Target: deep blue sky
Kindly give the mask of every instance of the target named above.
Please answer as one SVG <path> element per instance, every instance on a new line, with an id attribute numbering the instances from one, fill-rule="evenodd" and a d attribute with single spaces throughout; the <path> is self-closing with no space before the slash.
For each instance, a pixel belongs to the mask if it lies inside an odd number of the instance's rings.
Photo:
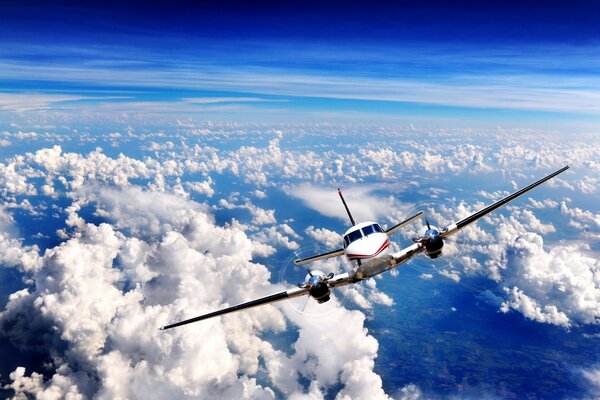
<path id="1" fill-rule="evenodd" d="M 380 41 L 385 43 L 442 41 L 446 42 L 459 41 L 469 43 L 526 43 L 542 41 L 565 43 L 596 42 L 600 37 L 600 5 L 594 1 L 547 1 L 543 2 L 501 1 L 457 1 L 389 2 L 379 1 L 359 3 L 306 1 L 295 4 L 277 1 L 242 2 L 230 1 L 208 2 L 180 1 L 110 1 L 82 4 L 78 2 L 4 1 L 0 7 L 3 16 L 2 32 L 4 37 L 10 37 L 17 31 L 37 40 L 45 39 L 36 35 L 65 40 L 67 35 L 75 33 L 82 38 L 98 35 L 115 34 L 165 35 L 178 34 L 218 39 L 229 38 L 258 38 L 313 39 L 365 43 Z"/>
<path id="2" fill-rule="evenodd" d="M 305 2 L 296 5 L 283 2 L 219 2 L 200 4 L 193 2 L 103 2 L 83 4 L 65 2 L 4 1 L 0 6 L 0 93 L 30 93 L 72 96 L 46 98 L 41 108 L 65 111 L 98 106 L 98 95 L 106 112 L 110 103 L 130 113 L 177 113 L 225 119 L 247 118 L 290 120 L 386 119 L 407 122 L 436 121 L 440 124 L 538 125 L 543 128 L 594 129 L 600 125 L 600 4 L 594 1 L 548 2 L 536 6 L 528 2 L 418 2 L 371 2 L 364 4 Z M 3 110 L 23 112 L 23 108 L 13 98 L 2 98 Z M 190 105 L 189 98 L 207 98 L 211 100 Z"/>

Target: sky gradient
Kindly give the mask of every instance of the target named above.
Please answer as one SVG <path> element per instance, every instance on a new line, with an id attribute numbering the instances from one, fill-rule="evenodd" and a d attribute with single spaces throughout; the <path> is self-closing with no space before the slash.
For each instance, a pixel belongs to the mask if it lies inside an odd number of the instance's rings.
<path id="1" fill-rule="evenodd" d="M 342 3 L 283 5 L 273 1 L 249 5 L 242 2 L 221 2 L 217 5 L 177 2 L 167 5 L 160 2 L 106 2 L 84 5 L 11 1 L 0 4 L 0 110 L 22 117 L 25 110 L 45 110 L 74 118 L 90 112 L 109 117 L 114 114 L 151 116 L 184 115 L 228 120 L 390 122 L 483 127 L 522 126 L 569 131 L 594 131 L 600 124 L 600 7 L 594 2 L 546 2 L 542 8 L 513 2 L 459 2 L 450 7 L 443 2 L 427 2 L 417 5 L 407 2 L 378 2 L 367 5 L 346 5 Z"/>

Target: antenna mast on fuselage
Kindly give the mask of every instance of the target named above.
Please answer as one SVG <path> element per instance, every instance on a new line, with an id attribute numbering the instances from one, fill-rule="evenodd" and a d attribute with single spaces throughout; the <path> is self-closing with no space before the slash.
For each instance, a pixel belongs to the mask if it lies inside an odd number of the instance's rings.
<path id="1" fill-rule="evenodd" d="M 354 226 L 356 225 L 355 221 L 352 216 L 348 207 L 342 194 L 341 189 L 338 188 L 338 193 L 341 199 L 349 217 L 351 223 L 353 227 Z"/>

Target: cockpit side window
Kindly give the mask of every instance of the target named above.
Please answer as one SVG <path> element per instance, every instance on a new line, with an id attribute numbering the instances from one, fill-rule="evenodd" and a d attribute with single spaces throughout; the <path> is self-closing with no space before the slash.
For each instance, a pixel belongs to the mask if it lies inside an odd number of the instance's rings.
<path id="1" fill-rule="evenodd" d="M 347 247 L 348 245 L 356 240 L 360 239 L 362 236 L 360 229 L 355 230 L 347 234 L 344 238 L 344 242 Z"/>

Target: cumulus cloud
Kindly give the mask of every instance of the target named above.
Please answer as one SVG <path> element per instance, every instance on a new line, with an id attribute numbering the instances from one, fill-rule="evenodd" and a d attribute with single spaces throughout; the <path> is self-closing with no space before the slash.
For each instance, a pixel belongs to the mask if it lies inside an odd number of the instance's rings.
<path id="1" fill-rule="evenodd" d="M 333 249 L 340 247 L 342 243 L 342 238 L 340 234 L 336 232 L 329 230 L 325 228 L 316 228 L 311 225 L 305 229 L 305 233 L 310 237 L 319 242 L 323 244 L 326 248 Z"/>
<path id="2" fill-rule="evenodd" d="M 15 367 L 9 386 L 17 397 L 64 398 L 240 398 L 273 399 L 275 389 L 292 397 L 305 396 L 319 398 L 331 387 L 340 387 L 339 398 L 388 398 L 383 390 L 381 379 L 373 370 L 379 344 L 364 328 L 364 314 L 343 308 L 334 298 L 323 306 L 333 311 L 328 319 L 310 318 L 285 307 L 270 306 L 165 332 L 156 329 L 163 324 L 282 290 L 282 286 L 269 283 L 270 273 L 264 266 L 251 261 L 260 245 L 234 224 L 227 227 L 216 226 L 206 207 L 176 195 L 130 185 L 109 186 L 86 182 L 86 178 L 76 184 L 66 181 L 73 202 L 68 212 L 68 225 L 76 229 L 63 243 L 47 250 L 32 274 L 32 287 L 12 294 L 0 318 L 0 333 L 21 349 L 37 349 L 50 359 L 48 375 Z M 266 331 L 280 332 L 285 329 L 298 329 L 299 335 L 289 355 L 276 350 L 260 336 Z M 282 235 L 298 236 L 289 225 L 272 227 L 267 243 L 277 242 L 292 248 L 294 244 Z M 96 214 L 107 222 L 96 225 L 88 223 L 80 213 L 84 204 L 93 205 Z M 47 169 L 62 169 L 61 151 L 37 154 L 48 159 Z M 268 372 L 265 382 L 259 384 L 257 377 L 262 362 Z M 385 304 L 392 299 L 379 293 L 371 299 Z M 112 163 L 95 154 L 95 163 Z M 212 367 L 205 368 L 208 359 Z"/>
<path id="3" fill-rule="evenodd" d="M 590 211 L 587 211 L 577 207 L 571 208 L 567 205 L 565 201 L 561 201 L 560 208 L 562 214 L 572 218 L 575 223 L 575 226 L 579 228 L 591 227 L 596 228 L 600 228 L 600 214 L 596 214 Z"/>
<path id="4" fill-rule="evenodd" d="M 224 199 L 219 199 L 219 206 L 223 208 L 230 209 L 246 209 L 250 214 L 252 218 L 252 223 L 256 225 L 266 225 L 278 223 L 275 216 L 275 209 L 270 209 L 266 210 L 259 207 L 255 205 L 247 198 L 244 204 L 236 204 L 230 200 Z"/>
<path id="5" fill-rule="evenodd" d="M 206 181 L 197 182 L 186 182 L 185 186 L 189 189 L 200 194 L 206 195 L 207 197 L 211 197 L 214 195 L 215 191 L 212 186 L 214 182 L 210 176 Z"/>
<path id="6" fill-rule="evenodd" d="M 567 243 L 554 245 L 546 252 L 542 237 L 534 233 L 525 233 L 506 246 L 506 268 L 502 273 L 502 283 L 508 297 L 502 305 L 502 310 L 506 312 L 511 309 L 520 311 L 528 318 L 542 322 L 551 323 L 567 327 L 573 324 L 596 324 L 600 322 L 600 263 L 590 250 L 590 246 L 582 243 Z"/>
<path id="7" fill-rule="evenodd" d="M 260 208 L 238 194 L 222 201 L 220 206 L 247 210 L 247 220 L 218 227 L 206 206 L 189 200 L 184 190 L 204 195 L 213 205 L 214 174 L 229 174 L 249 184 L 253 199 L 265 199 L 265 187 L 278 185 L 324 215 L 348 220 L 331 182 L 357 182 L 344 193 L 356 218 L 398 221 L 410 207 L 377 191 L 393 192 L 401 179 L 413 190 L 430 184 L 440 174 L 488 174 L 490 165 L 507 179 L 520 183 L 531 178 L 524 172 L 513 174 L 515 166 L 524 171 L 551 169 L 567 160 L 587 169 L 589 176 L 576 181 L 565 174 L 564 185 L 582 193 L 592 193 L 597 181 L 599 146 L 557 145 L 554 141 L 524 138 L 521 144 L 509 143 L 492 152 L 487 144 L 447 146 L 447 142 L 424 145 L 409 139 L 397 140 L 397 131 L 382 132 L 402 147 L 374 145 L 347 146 L 342 150 L 287 150 L 281 135 L 258 127 L 256 133 L 277 136 L 265 145 L 242 146 L 233 150 L 185 144 L 183 140 L 131 131 L 109 138 L 120 143 L 131 140 L 167 144 L 165 150 L 155 146 L 153 158 L 109 157 L 98 149 L 86 154 L 70 153 L 58 145 L 9 159 L 0 165 L 0 194 L 7 205 L 0 214 L 0 220 L 8 221 L 0 239 L 0 256 L 4 265 L 26 265 L 32 285 L 11 295 L 0 320 L 3 336 L 22 349 L 40 351 L 50 359 L 49 371 L 14 370 L 10 385 L 20 396 L 126 398 L 142 394 L 149 398 L 188 398 L 193 397 L 272 398 L 281 393 L 290 398 L 321 398 L 335 394 L 340 398 L 386 398 L 381 379 L 373 372 L 378 342 L 366 331 L 363 312 L 345 310 L 337 298 L 323 305 L 307 304 L 328 313 L 326 321 L 301 314 L 284 305 L 269 306 L 170 332 L 155 332 L 161 324 L 281 290 L 284 286 L 269 284 L 270 272 L 251 257 L 272 255 L 277 247 L 297 249 L 301 239 L 290 225 L 276 223 L 281 211 Z M 518 206 L 490 216 L 461 233 L 466 243 L 450 241 L 444 250 L 456 263 L 439 271 L 453 280 L 465 281 L 473 274 L 484 274 L 499 283 L 497 289 L 481 295 L 504 312 L 518 312 L 535 321 L 567 327 L 598 322 L 598 258 L 593 246 L 578 242 L 543 243 L 539 235 L 551 234 L 564 225 Z M 40 259 L 36 249 L 21 245 L 7 210 L 20 204 L 39 214 L 43 206 L 33 201 L 28 205 L 18 198 L 36 195 L 48 201 L 66 196 L 70 205 L 47 209 L 67 216 L 61 245 L 49 249 Z M 553 199 L 528 201 L 529 208 L 559 211 L 575 225 L 594 234 L 598 227 L 596 213 Z M 428 211 L 431 218 L 441 222 L 456 221 L 486 204 L 447 201 L 449 196 L 463 194 L 441 189 L 417 192 L 453 204 Z M 366 311 L 376 304 L 392 305 L 394 300 L 369 283 L 348 289 L 347 296 Z M 195 127 L 187 134 L 233 138 L 248 131 L 235 124 Z M 289 352 L 278 350 L 262 338 L 265 331 L 298 330 Z M 340 247 L 339 235 L 331 230 L 309 226 L 303 233 L 330 248 Z M 2 136 L 10 140 L 45 140 L 57 143 L 65 138 L 24 132 Z M 423 397 L 418 387 L 410 384 L 395 396 L 410 398 Z M 318 264 L 318 269 L 338 271 L 340 262 L 331 260 Z M 287 127 L 285 136 L 307 134 L 307 127 Z M 91 207 L 103 223 L 89 224 L 85 209 Z M 185 182 L 185 174 L 201 174 L 203 181 Z M 480 192 L 485 199 L 494 200 L 503 192 Z M 199 368 L 208 358 L 216 360 L 214 369 Z M 181 143 L 181 152 L 168 152 L 170 143 Z M 432 279 L 433 275 L 423 273 L 421 279 Z M 37 262 L 24 261 L 24 253 Z"/>
<path id="8" fill-rule="evenodd" d="M 252 238 L 264 243 L 269 243 L 278 245 L 283 247 L 289 250 L 296 250 L 300 247 L 298 243 L 292 240 L 281 232 L 282 231 L 285 233 L 285 228 L 281 228 L 280 232 L 275 226 L 270 226 L 272 227 L 263 228 L 258 231 L 252 235 Z"/>
<path id="9" fill-rule="evenodd" d="M 87 185 L 79 190 L 77 195 L 80 202 L 92 201 L 96 206 L 96 212 L 99 216 L 109 219 L 117 228 L 125 228 L 135 235 L 158 235 L 174 229 L 181 230 L 199 211 L 206 210 L 207 206 L 194 202 L 190 202 L 177 196 L 161 192 L 144 190 L 137 186 L 129 186 L 118 189 L 112 187 L 93 185 Z"/>
<path id="10" fill-rule="evenodd" d="M 473 226 L 460 233 L 457 238 L 464 236 L 469 240 L 460 244 L 460 251 L 451 267 L 440 269 L 440 274 L 458 283 L 462 281 L 462 273 L 467 275 L 482 274 L 498 282 L 498 291 L 488 293 L 487 298 L 503 312 L 516 311 L 535 321 L 567 327 L 575 325 L 600 323 L 600 282 L 597 278 L 600 270 L 597 254 L 588 243 L 577 240 L 552 244 L 545 246 L 541 235 L 557 232 L 552 224 L 542 222 L 532 211 L 513 206 L 506 209 L 511 212 L 507 217 L 505 212 L 492 214 Z M 570 208 L 564 200 L 560 205 L 560 212 L 592 230 L 596 227 L 596 214 L 577 208 Z M 461 219 L 480 207 L 467 209 L 462 202 L 455 206 L 443 206 L 439 208 L 439 216 L 432 210 L 433 218 L 442 218 L 446 215 L 456 214 Z M 530 202 L 535 208 L 558 207 L 560 203 L 548 200 L 537 202 L 530 198 Z M 488 231 L 491 225 L 495 234 Z M 427 273 L 420 277 L 427 279 Z M 445 250 L 445 258 L 450 254 Z M 455 243 L 449 240 L 448 245 Z"/>
<path id="11" fill-rule="evenodd" d="M 0 265 L 11 267 L 18 267 L 25 271 L 30 271 L 35 269 L 39 264 L 39 249 L 35 246 L 24 246 L 21 240 L 16 236 L 17 232 L 13 218 L 4 207 L 0 206 Z"/>

